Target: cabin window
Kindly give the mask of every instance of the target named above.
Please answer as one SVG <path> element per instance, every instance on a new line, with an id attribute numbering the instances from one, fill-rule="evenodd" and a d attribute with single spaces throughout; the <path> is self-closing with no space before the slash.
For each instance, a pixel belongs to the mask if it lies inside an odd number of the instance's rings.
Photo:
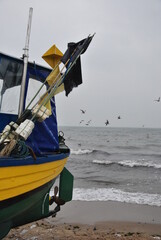
<path id="1" fill-rule="evenodd" d="M 20 93 L 20 86 L 16 86 L 11 88 L 6 89 L 3 95 L 0 94 L 0 108 L 0 113 L 7 113 L 14 114 L 18 114 L 19 103 Z M 29 79 L 28 89 L 27 94 L 25 105 L 26 108 L 30 102 L 40 88 L 42 84 L 42 83 L 34 79 Z M 34 105 L 46 91 L 46 86 L 43 86 L 43 87 L 39 93 L 33 101 L 29 107 L 30 110 Z M 2 88 L 3 84 L 3 80 L 1 78 L 0 81 L 0 93 L 1 93 Z"/>
<path id="2" fill-rule="evenodd" d="M 30 102 L 38 91 L 42 85 L 42 83 L 34 79 L 31 79 L 30 77 L 28 85 L 28 89 L 27 94 L 25 107 L 27 107 Z M 38 94 L 29 107 L 30 110 L 35 104 L 36 103 L 37 103 L 40 98 L 46 91 L 46 86 L 44 85 L 40 92 Z"/>
<path id="3" fill-rule="evenodd" d="M 5 113 L 18 114 L 19 99 L 20 91 L 20 86 L 16 86 L 11 88 L 6 89 L 6 90 L 2 96 L 0 93 L 0 110 L 1 113 Z M 0 92 L 1 93 L 3 82 L 2 78 L 1 80 L 0 78 Z"/>

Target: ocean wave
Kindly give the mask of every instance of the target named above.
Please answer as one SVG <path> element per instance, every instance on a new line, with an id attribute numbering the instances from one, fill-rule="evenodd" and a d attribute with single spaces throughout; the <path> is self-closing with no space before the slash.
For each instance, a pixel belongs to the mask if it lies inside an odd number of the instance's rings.
<path id="1" fill-rule="evenodd" d="M 85 149 L 81 149 L 75 150 L 71 149 L 71 154 L 74 155 L 78 155 L 89 154 L 93 152 L 93 150 Z"/>
<path id="2" fill-rule="evenodd" d="M 78 150 L 71 149 L 71 154 L 74 155 L 78 155 L 91 154 L 95 155 L 99 154 L 100 155 L 108 156 L 111 154 L 105 151 L 93 149 L 94 150 L 88 149 L 76 149 Z"/>
<path id="3" fill-rule="evenodd" d="M 153 144 L 147 144 L 144 146 L 149 147 L 161 148 L 161 144 L 155 144 L 157 143 Z"/>
<path id="4" fill-rule="evenodd" d="M 93 188 L 89 189 L 81 188 L 74 188 L 73 195 L 73 200 L 88 201 L 114 201 L 130 203 L 142 204 L 146 205 L 145 204 L 153 206 L 161 206 L 161 195 L 157 194 L 153 194 L 136 192 L 125 192 L 119 189 L 111 188 Z"/>
<path id="5" fill-rule="evenodd" d="M 131 146 L 125 145 L 127 146 L 117 146 L 115 147 L 119 149 L 132 150 L 140 150 L 142 148 L 140 147 L 135 146 Z"/>
<path id="6" fill-rule="evenodd" d="M 116 163 L 111 161 L 105 160 L 93 160 L 92 162 L 96 164 L 105 165 L 109 165 L 116 164 Z"/>
<path id="7" fill-rule="evenodd" d="M 148 162 L 135 162 L 134 160 L 134 162 L 126 160 L 127 161 L 122 161 L 118 162 L 118 164 L 123 166 L 132 167 L 132 168 L 135 167 L 145 167 L 152 168 L 161 169 L 161 164 L 152 163 Z"/>
<path id="8" fill-rule="evenodd" d="M 146 162 L 141 161 L 141 162 L 129 160 L 127 160 L 116 162 L 105 160 L 95 160 L 91 161 L 95 164 L 104 165 L 118 165 L 124 167 L 128 167 L 132 168 L 139 167 L 145 167 L 150 168 L 161 169 L 161 164 L 152 163 Z"/>
<path id="9" fill-rule="evenodd" d="M 159 153 L 153 153 L 149 154 L 151 153 L 147 154 L 145 149 L 145 153 L 137 153 L 133 154 L 133 156 L 146 157 L 153 159 L 160 159 L 161 158 L 161 154 Z"/>

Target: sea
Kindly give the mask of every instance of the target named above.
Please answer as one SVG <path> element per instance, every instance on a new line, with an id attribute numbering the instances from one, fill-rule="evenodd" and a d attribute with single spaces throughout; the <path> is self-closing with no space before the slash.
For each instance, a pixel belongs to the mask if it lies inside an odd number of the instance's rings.
<path id="1" fill-rule="evenodd" d="M 114 201 L 141 204 L 146 204 L 154 206 L 161 206 L 161 129 L 135 128 L 121 128 L 99 127 L 59 127 L 59 131 L 63 131 L 66 145 L 70 148 L 70 156 L 66 166 L 69 171 L 73 174 L 74 178 L 73 200 L 88 201 Z"/>

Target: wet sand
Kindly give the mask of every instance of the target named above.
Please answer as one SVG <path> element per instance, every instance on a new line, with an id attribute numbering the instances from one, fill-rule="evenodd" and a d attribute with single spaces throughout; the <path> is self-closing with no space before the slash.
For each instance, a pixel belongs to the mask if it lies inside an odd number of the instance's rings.
<path id="1" fill-rule="evenodd" d="M 61 207 L 61 211 L 57 214 L 56 218 L 54 217 L 50 217 L 46 219 L 38 221 L 13 229 L 9 233 L 4 239 L 6 240 L 10 239 L 21 240 L 19 239 L 42 240 L 55 239 L 59 240 L 72 239 L 84 239 L 88 240 L 93 239 L 121 239 L 129 239 L 133 240 L 142 239 L 142 240 L 147 239 L 161 239 L 161 207 L 156 207 L 145 205 L 131 204 L 116 202 L 93 202 L 77 201 L 73 201 Z"/>

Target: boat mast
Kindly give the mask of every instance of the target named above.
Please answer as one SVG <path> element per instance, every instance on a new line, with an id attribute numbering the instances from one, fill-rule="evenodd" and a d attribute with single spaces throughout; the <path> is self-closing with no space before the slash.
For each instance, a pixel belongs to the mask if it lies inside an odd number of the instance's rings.
<path id="1" fill-rule="evenodd" d="M 23 49 L 24 51 L 23 57 L 24 63 L 23 73 L 21 86 L 20 93 L 19 108 L 18 113 L 18 117 L 20 117 L 23 111 L 24 105 L 25 89 L 25 85 L 27 72 L 27 68 L 29 55 L 29 44 L 31 28 L 31 24 L 32 18 L 33 8 L 30 8 L 29 11 L 29 16 L 27 30 L 26 39 L 25 48 Z"/>

